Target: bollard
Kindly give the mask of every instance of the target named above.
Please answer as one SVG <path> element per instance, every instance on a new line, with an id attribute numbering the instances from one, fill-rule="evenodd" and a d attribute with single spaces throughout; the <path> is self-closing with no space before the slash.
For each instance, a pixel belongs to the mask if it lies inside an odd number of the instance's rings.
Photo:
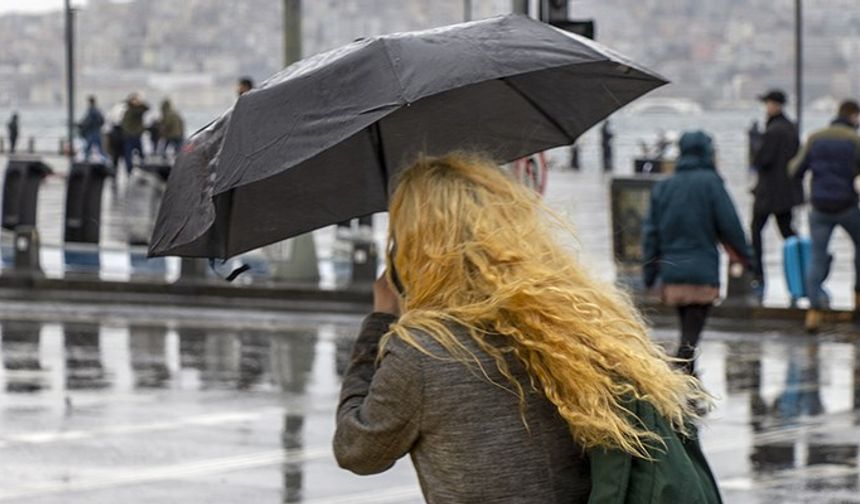
<path id="1" fill-rule="evenodd" d="M 307 283 L 318 284 L 320 279 L 318 261 L 314 239 L 312 233 L 307 233 L 273 245 L 268 246 L 263 249 L 268 257 L 273 279 L 278 282 L 301 283 Z"/>
<path id="2" fill-rule="evenodd" d="M 353 276 L 352 283 L 363 285 L 371 284 L 376 280 L 378 257 L 376 244 L 372 242 L 361 242 L 355 244 L 353 251 Z"/>
<path id="3" fill-rule="evenodd" d="M 371 284 L 376 280 L 378 260 L 377 248 L 374 242 L 373 237 L 372 216 L 367 216 L 359 219 L 359 225 L 358 230 L 355 236 L 352 259 L 353 263 L 352 268 L 352 284 Z"/>
<path id="4" fill-rule="evenodd" d="M 753 276 L 750 270 L 737 263 L 729 263 L 726 297 L 720 305 L 727 306 L 741 306 L 745 307 L 756 306 L 760 304 L 757 295 L 753 286 Z"/>
<path id="5" fill-rule="evenodd" d="M 8 162 L 4 178 L 2 210 L 2 229 L 13 231 L 19 226 L 36 226 L 38 193 L 41 182 L 46 176 L 52 173 L 52 169 L 38 158 L 15 157 Z"/>
<path id="6" fill-rule="evenodd" d="M 68 242 L 87 243 L 98 243 L 100 238 L 100 222 L 102 191 L 104 179 L 113 173 L 104 164 L 96 163 L 75 163 L 68 177 L 67 184 L 64 240 Z"/>
<path id="7" fill-rule="evenodd" d="M 103 164 L 82 162 L 73 164 L 67 180 L 64 240 L 66 244 L 64 254 L 67 273 L 87 275 L 98 275 L 100 264 L 98 246 L 100 240 L 101 204 L 104 179 L 114 172 Z"/>
<path id="8" fill-rule="evenodd" d="M 373 238 L 372 215 L 362 217 L 342 222 L 337 225 L 336 236 L 333 248 L 332 260 L 335 277 L 335 285 L 339 287 L 351 285 L 363 285 L 372 284 L 376 279 L 378 264 L 378 250 Z M 357 228 L 353 226 L 357 219 L 358 223 Z"/>
<path id="9" fill-rule="evenodd" d="M 40 249 L 38 233 L 35 227 L 27 226 L 21 226 L 16 229 L 15 236 L 15 271 L 31 276 L 44 276 L 40 264 Z"/>
<path id="10" fill-rule="evenodd" d="M 14 258 L 13 267 L 3 271 L 3 276 L 8 277 L 25 278 L 30 279 L 43 278 L 44 276 L 40 261 L 40 249 L 38 233 L 34 226 L 19 226 L 15 231 L 13 244 L 14 252 Z"/>
<path id="11" fill-rule="evenodd" d="M 209 265 L 207 259 L 193 258 L 182 257 L 180 265 L 180 275 L 177 281 L 178 284 L 189 284 L 205 282 L 210 279 Z"/>
<path id="12" fill-rule="evenodd" d="M 137 280 L 157 279 L 164 280 L 166 273 L 166 260 L 162 257 L 147 259 L 145 248 L 149 244 L 154 224 L 164 192 L 166 180 L 169 174 L 170 169 L 169 165 L 147 163 L 142 166 L 140 170 L 136 170 L 130 175 L 126 193 L 126 200 L 125 227 L 127 231 L 131 264 L 131 278 Z"/>

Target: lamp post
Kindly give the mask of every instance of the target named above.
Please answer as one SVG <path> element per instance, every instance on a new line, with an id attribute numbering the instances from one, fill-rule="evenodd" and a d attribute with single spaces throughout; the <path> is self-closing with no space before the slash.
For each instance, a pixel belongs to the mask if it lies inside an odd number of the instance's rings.
<path id="1" fill-rule="evenodd" d="M 65 0 L 65 33 L 66 63 L 67 77 L 66 81 L 67 93 L 67 147 L 66 152 L 71 162 L 74 158 L 74 149 L 75 97 L 75 78 L 74 55 L 74 12 L 71 6 L 71 0 Z"/>
<path id="2" fill-rule="evenodd" d="M 288 66 L 302 58 L 302 43 L 301 0 L 284 0 L 284 65 Z"/>
<path id="3" fill-rule="evenodd" d="M 513 9 L 512 9 L 514 13 L 518 13 L 526 15 L 529 15 L 529 6 L 530 0 L 513 0 Z"/>
<path id="4" fill-rule="evenodd" d="M 802 134 L 803 89 L 803 35 L 802 12 L 802 0 L 795 0 L 795 69 L 796 119 L 798 132 Z"/>

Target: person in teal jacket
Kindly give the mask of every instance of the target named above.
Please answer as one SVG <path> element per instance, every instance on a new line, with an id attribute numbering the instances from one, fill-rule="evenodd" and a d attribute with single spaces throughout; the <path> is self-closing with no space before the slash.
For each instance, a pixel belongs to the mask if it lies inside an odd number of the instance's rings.
<path id="1" fill-rule="evenodd" d="M 701 131 L 683 133 L 679 141 L 680 155 L 674 175 L 656 185 L 652 192 L 650 209 L 643 229 L 644 275 L 645 285 L 650 288 L 659 284 L 662 300 L 667 305 L 677 307 L 681 326 L 680 344 L 677 357 L 686 360 L 685 369 L 693 374 L 695 350 L 712 304 L 719 296 L 720 279 L 719 244 L 723 244 L 735 262 L 750 263 L 752 254 L 732 200 L 716 170 L 713 143 L 709 135 Z"/>

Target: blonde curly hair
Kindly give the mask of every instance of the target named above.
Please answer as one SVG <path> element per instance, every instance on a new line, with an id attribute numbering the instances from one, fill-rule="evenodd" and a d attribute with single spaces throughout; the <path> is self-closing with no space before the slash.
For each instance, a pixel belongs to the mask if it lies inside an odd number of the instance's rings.
<path id="1" fill-rule="evenodd" d="M 541 390 L 569 425 L 573 438 L 588 450 L 597 447 L 616 448 L 642 458 L 650 458 L 649 449 L 663 443 L 659 436 L 643 429 L 624 404 L 632 398 L 648 401 L 681 433 L 695 413 L 690 399 L 706 397 L 698 381 L 673 368 L 672 358 L 648 338 L 646 325 L 628 298 L 616 287 L 599 282 L 553 237 L 554 226 L 563 220 L 552 214 L 535 193 L 519 184 L 490 161 L 471 154 L 456 153 L 441 157 L 421 158 L 401 174 L 390 202 L 389 244 L 397 243 L 388 259 L 389 271 L 396 270 L 402 289 L 402 315 L 382 341 L 396 337 L 426 353 L 413 334 L 425 332 L 465 365 L 481 364 L 450 329 L 457 325 L 466 328 L 477 344 L 493 358 L 524 406 L 524 389 L 510 371 L 505 355 L 512 354 L 523 364 L 535 389 Z"/>

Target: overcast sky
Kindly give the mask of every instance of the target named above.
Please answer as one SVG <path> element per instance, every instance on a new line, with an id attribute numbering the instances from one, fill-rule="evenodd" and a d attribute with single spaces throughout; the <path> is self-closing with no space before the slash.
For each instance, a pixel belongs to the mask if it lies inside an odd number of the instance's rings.
<path id="1" fill-rule="evenodd" d="M 42 12 L 62 9 L 64 5 L 64 0 L 0 0 L 0 14 L 4 14 L 12 12 Z M 85 4 L 85 0 L 72 0 L 72 6 Z"/>

